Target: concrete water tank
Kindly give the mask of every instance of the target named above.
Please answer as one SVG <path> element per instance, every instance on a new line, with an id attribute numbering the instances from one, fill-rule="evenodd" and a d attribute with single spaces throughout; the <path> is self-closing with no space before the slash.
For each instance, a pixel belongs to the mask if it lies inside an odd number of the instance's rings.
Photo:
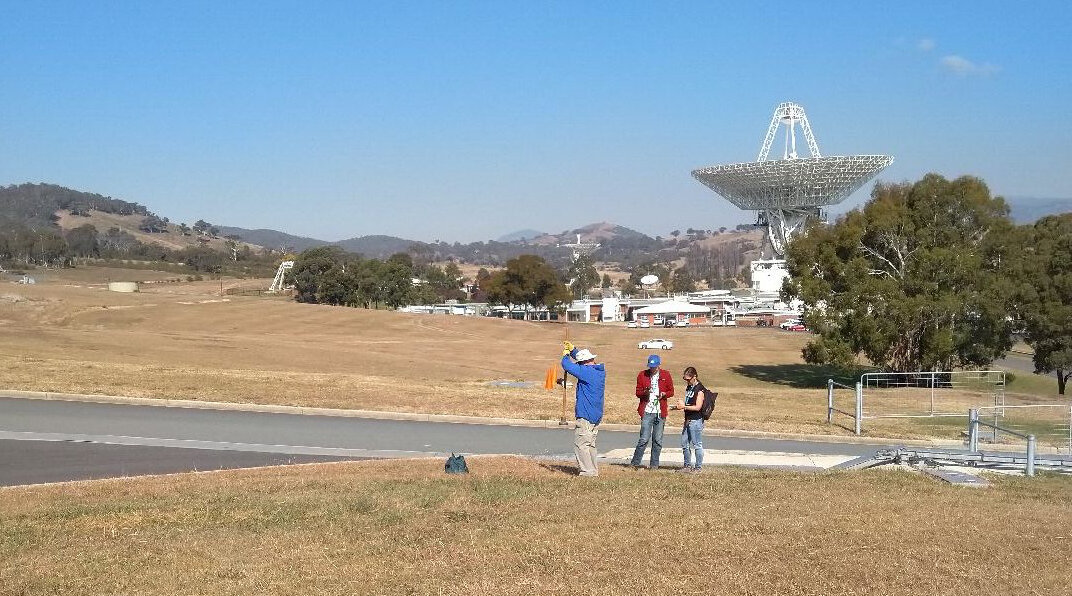
<path id="1" fill-rule="evenodd" d="M 137 292 L 139 291 L 138 282 L 108 282 L 108 289 L 109 291 L 126 293 Z"/>

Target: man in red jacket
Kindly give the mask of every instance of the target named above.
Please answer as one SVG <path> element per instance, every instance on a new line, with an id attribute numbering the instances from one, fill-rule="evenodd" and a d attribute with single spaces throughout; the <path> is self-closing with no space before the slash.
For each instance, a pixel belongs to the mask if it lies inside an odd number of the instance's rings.
<path id="1" fill-rule="evenodd" d="M 641 371 L 637 376 L 636 395 L 639 399 L 638 412 L 641 418 L 641 433 L 632 458 L 631 465 L 636 468 L 640 467 L 646 447 L 651 441 L 650 469 L 658 469 L 666 418 L 668 411 L 667 399 L 674 396 L 673 378 L 670 372 L 660 369 L 661 361 L 659 355 L 653 354 L 647 358 L 647 368 Z"/>

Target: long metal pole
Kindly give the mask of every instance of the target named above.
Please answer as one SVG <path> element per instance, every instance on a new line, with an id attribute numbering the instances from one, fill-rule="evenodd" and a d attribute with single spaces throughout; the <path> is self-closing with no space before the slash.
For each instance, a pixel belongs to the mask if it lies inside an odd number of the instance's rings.
<path id="1" fill-rule="evenodd" d="M 862 383 L 857 381 L 856 386 L 856 395 L 855 418 L 855 433 L 858 437 L 861 433 L 862 427 L 863 403 L 863 398 Z"/>
<path id="2" fill-rule="evenodd" d="M 935 372 L 931 370 L 931 380 L 930 384 L 931 388 L 930 393 L 930 415 L 934 417 L 935 410 L 935 406 L 934 402 L 935 398 L 935 383 L 936 381 L 935 376 Z"/>
<path id="3" fill-rule="evenodd" d="M 978 451 L 978 410 L 973 408 L 969 410 L 968 431 L 968 450 L 973 453 Z"/>
<path id="4" fill-rule="evenodd" d="M 834 382 L 832 379 L 828 379 L 828 398 L 827 419 L 827 423 L 831 423 L 833 414 L 834 402 Z"/>
<path id="5" fill-rule="evenodd" d="M 1034 471 L 1036 444 L 1036 437 L 1033 435 L 1029 435 L 1027 441 L 1027 460 L 1025 472 L 1026 476 L 1031 477 L 1035 475 Z"/>
<path id="6" fill-rule="evenodd" d="M 568 423 L 566 417 L 566 405 L 568 397 L 568 393 L 567 384 L 568 376 L 563 369 L 563 395 L 561 405 L 560 421 L 559 422 L 560 425 L 567 425 Z M 564 335 L 565 335 L 565 341 L 569 342 L 568 309 L 566 310 L 566 319 Z"/>

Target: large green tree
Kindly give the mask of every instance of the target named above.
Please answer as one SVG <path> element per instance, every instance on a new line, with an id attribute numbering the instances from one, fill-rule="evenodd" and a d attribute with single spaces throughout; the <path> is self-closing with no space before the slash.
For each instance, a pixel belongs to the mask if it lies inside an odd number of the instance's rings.
<path id="1" fill-rule="evenodd" d="M 1034 350 L 1033 362 L 1038 373 L 1056 373 L 1059 394 L 1065 395 L 1067 381 L 1072 374 L 1072 213 L 1042 217 L 1032 226 L 1024 226 L 1021 246 L 1018 252 L 1019 273 L 1016 277 L 1018 292 L 1017 307 L 1024 326 L 1024 339 Z"/>
<path id="2" fill-rule="evenodd" d="M 355 283 L 354 292 L 357 303 L 366 308 L 371 308 L 384 300 L 384 290 L 380 281 L 384 262 L 374 259 L 370 259 L 361 262 L 355 273 Z"/>
<path id="3" fill-rule="evenodd" d="M 688 269 L 683 267 L 673 272 L 669 287 L 669 291 L 676 293 L 684 293 L 696 291 L 696 283 Z"/>
<path id="4" fill-rule="evenodd" d="M 342 272 L 350 256 L 338 246 L 329 245 L 308 249 L 299 254 L 289 275 L 293 281 L 295 289 L 295 301 L 307 303 L 316 303 L 324 299 L 329 303 L 339 304 L 346 302 L 345 295 L 347 291 L 343 284 Z M 329 286 L 325 293 L 321 293 L 321 286 L 327 273 L 332 270 L 336 270 L 329 276 Z"/>
<path id="5" fill-rule="evenodd" d="M 861 354 L 875 366 L 894 371 L 935 370 L 987 366 L 1011 347 L 1010 309 L 1014 286 L 1008 278 L 1010 239 L 1014 231 L 1004 199 L 992 196 L 982 179 L 966 176 L 951 181 L 930 173 L 915 183 L 876 184 L 870 201 L 861 209 L 852 210 L 832 225 L 814 224 L 788 246 L 786 258 L 790 277 L 783 289 L 785 299 L 799 298 L 805 303 L 805 321 L 819 335 L 804 347 L 803 357 L 809 363 L 854 365 Z"/>
<path id="6" fill-rule="evenodd" d="M 388 307 L 395 308 L 408 304 L 415 291 L 413 283 L 413 271 L 412 266 L 402 259 L 397 259 L 393 256 L 386 261 L 380 271 L 380 279 L 384 302 Z"/>
<path id="7" fill-rule="evenodd" d="M 591 288 L 599 284 L 600 278 L 591 256 L 586 254 L 581 254 L 572 263 L 567 272 L 567 276 L 570 281 L 569 286 L 574 298 L 583 298 Z"/>
<path id="8" fill-rule="evenodd" d="M 543 258 L 533 255 L 522 255 L 508 261 L 505 268 L 491 275 L 486 290 L 489 302 L 511 306 L 518 305 L 528 305 L 534 307 L 545 306 L 549 308 L 568 302 L 571 298 L 568 288 L 560 282 L 555 271 Z"/>
<path id="9" fill-rule="evenodd" d="M 96 228 L 90 224 L 84 224 L 68 231 L 65 235 L 65 239 L 69 247 L 71 253 L 76 256 L 85 257 L 95 257 L 99 255 L 100 249 L 98 241 L 98 233 Z"/>

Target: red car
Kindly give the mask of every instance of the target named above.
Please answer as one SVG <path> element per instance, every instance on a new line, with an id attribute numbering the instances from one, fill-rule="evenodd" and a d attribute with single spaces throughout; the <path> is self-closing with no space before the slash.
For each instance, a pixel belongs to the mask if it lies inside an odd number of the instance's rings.
<path id="1" fill-rule="evenodd" d="M 802 324 L 799 323 L 786 327 L 786 331 L 808 331 L 806 327 Z"/>

